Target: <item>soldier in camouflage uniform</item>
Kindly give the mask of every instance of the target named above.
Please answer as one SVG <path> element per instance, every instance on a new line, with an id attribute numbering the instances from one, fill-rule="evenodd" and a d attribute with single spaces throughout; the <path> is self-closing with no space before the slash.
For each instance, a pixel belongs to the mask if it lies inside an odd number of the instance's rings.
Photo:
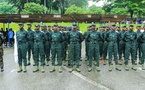
<path id="1" fill-rule="evenodd" d="M 36 29 L 35 27 L 34 38 L 34 57 L 36 58 L 34 58 L 36 65 L 35 63 L 36 67 L 35 70 L 32 72 L 38 72 L 39 70 L 39 55 L 40 55 L 41 69 L 42 73 L 44 73 L 45 72 L 44 67 L 45 59 L 44 46 L 45 36 L 43 32 L 41 31 L 40 30 L 40 25 L 38 24 L 35 25 Z"/>
<path id="2" fill-rule="evenodd" d="M 47 27 L 44 23 L 41 27 L 41 28 L 44 33 L 45 37 L 44 45 L 44 49 L 46 60 L 45 58 L 46 62 L 46 66 L 49 66 L 50 56 L 50 45 L 49 47 L 50 43 L 50 33 L 48 32 L 46 27 Z"/>
<path id="3" fill-rule="evenodd" d="M 26 25 L 28 25 L 27 33 L 28 31 L 28 43 L 27 41 L 28 47 L 28 61 L 27 65 L 28 65 L 32 64 L 30 62 L 31 54 L 32 52 L 32 55 L 34 61 L 34 45 L 33 47 L 34 43 L 34 31 L 30 28 L 32 27 L 30 23 Z M 32 65 L 35 65 L 35 60 L 34 62 L 33 60 L 34 64 Z"/>
<path id="4" fill-rule="evenodd" d="M 27 31 L 25 31 L 23 27 L 24 27 L 24 24 L 23 23 L 19 23 L 20 30 L 17 32 L 16 33 L 17 44 L 18 50 L 18 58 L 19 70 L 16 72 L 19 72 L 17 73 L 22 72 L 22 61 L 24 65 L 24 67 L 23 71 L 25 72 L 28 70 L 26 69 L 27 63 L 26 57 L 27 51 L 27 47 L 28 35 Z"/>
<path id="5" fill-rule="evenodd" d="M 135 56 L 137 62 L 137 57 L 139 58 L 139 64 L 141 64 L 141 53 L 142 55 L 141 50 L 141 43 L 136 40 L 136 58 Z M 142 33 L 140 30 L 141 30 L 141 26 L 137 26 L 137 33 L 136 31 L 137 35 L 137 40 L 139 38 Z M 138 63 L 136 62 L 135 62 L 136 65 Z"/>
<path id="6" fill-rule="evenodd" d="M 5 71 L 4 70 L 3 57 L 4 54 L 3 49 L 3 37 L 4 37 L 2 33 L 0 33 L 0 64 L 1 72 Z"/>

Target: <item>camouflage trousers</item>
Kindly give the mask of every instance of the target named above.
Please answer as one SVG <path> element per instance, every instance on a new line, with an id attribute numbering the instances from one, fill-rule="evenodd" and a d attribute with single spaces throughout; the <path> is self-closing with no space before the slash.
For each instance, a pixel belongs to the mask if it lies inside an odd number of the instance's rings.
<path id="1" fill-rule="evenodd" d="M 0 46 L 0 67 L 1 67 L 5 66 L 3 64 L 3 48 L 4 47 Z"/>

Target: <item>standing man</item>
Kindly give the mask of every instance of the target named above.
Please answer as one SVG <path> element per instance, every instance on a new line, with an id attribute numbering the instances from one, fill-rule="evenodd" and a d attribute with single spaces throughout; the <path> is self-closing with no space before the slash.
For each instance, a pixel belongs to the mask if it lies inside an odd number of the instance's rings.
<path id="1" fill-rule="evenodd" d="M 142 66 L 142 70 L 145 70 L 144 64 L 145 56 L 145 26 L 143 27 L 144 31 L 139 37 L 138 40 L 139 43 L 140 41 L 141 50 L 142 56 L 141 54 L 141 59 L 140 63 Z"/>
<path id="2" fill-rule="evenodd" d="M 99 46 L 100 34 L 101 33 L 96 30 L 96 26 L 94 23 L 92 26 L 92 31 L 90 31 L 90 32 L 86 37 L 87 40 L 89 40 L 89 48 L 88 52 L 89 50 L 88 56 L 89 62 L 89 66 L 88 70 L 89 72 L 92 71 L 92 64 L 93 58 L 96 63 L 96 70 L 99 72 L 100 71 L 99 66 Z"/>
<path id="3" fill-rule="evenodd" d="M 27 64 L 26 56 L 27 52 L 27 47 L 28 35 L 27 31 L 25 31 L 23 27 L 24 27 L 24 24 L 23 23 L 19 23 L 19 28 L 21 29 L 17 32 L 16 33 L 17 42 L 18 52 L 18 58 L 19 70 L 16 72 L 19 72 L 17 73 L 22 72 L 22 61 L 24 65 L 23 73 L 24 72 L 28 71 L 27 70 L 26 68 Z"/>
<path id="4" fill-rule="evenodd" d="M 123 38 L 125 34 L 126 30 L 126 26 L 123 26 L 122 29 L 122 31 L 120 31 L 119 36 L 119 52 L 118 50 L 119 54 L 119 64 L 122 65 L 122 61 L 125 60 L 121 57 L 123 56 L 124 58 L 125 54 L 125 41 L 124 43 Z"/>
<path id="5" fill-rule="evenodd" d="M 106 65 L 107 63 L 107 57 L 108 47 L 108 43 L 105 38 L 106 38 L 107 33 L 109 33 L 110 29 L 107 25 L 106 28 L 106 30 L 103 34 L 104 41 L 103 48 L 103 65 Z"/>
<path id="6" fill-rule="evenodd" d="M 71 68 L 69 72 L 72 72 L 73 71 L 74 61 L 76 61 L 76 69 L 79 73 L 80 71 L 79 67 L 80 59 L 80 55 L 81 47 L 81 43 L 83 40 L 83 36 L 77 29 L 77 24 L 75 23 L 73 23 L 73 30 L 71 30 L 68 34 L 68 41 L 70 44 L 70 66 Z"/>
<path id="7" fill-rule="evenodd" d="M 115 69 L 119 71 L 121 71 L 120 67 L 119 69 L 118 60 L 118 55 L 117 57 L 118 51 L 118 43 L 117 45 L 118 37 L 118 33 L 114 30 L 116 30 L 116 25 L 112 25 L 112 32 L 111 30 L 108 34 L 107 32 L 106 39 L 107 43 L 108 41 L 108 48 L 109 62 L 109 71 L 112 71 L 112 65 L 111 65 L 113 57 L 112 59 L 112 54 L 114 56 L 115 64 L 116 65 Z"/>
<path id="8" fill-rule="evenodd" d="M 84 34 L 85 40 L 85 48 L 86 58 L 86 62 L 88 59 L 89 47 L 89 41 L 87 37 L 89 34 L 91 30 L 91 26 L 88 26 L 87 30 Z"/>
<path id="9" fill-rule="evenodd" d="M 27 41 L 28 47 L 28 61 L 27 65 L 28 65 L 32 64 L 30 62 L 31 57 L 31 53 L 32 53 L 33 61 L 33 65 L 35 65 L 34 54 L 34 31 L 30 28 L 33 26 L 29 23 L 27 24 L 28 28 L 27 30 L 28 34 L 28 43 Z"/>
<path id="10" fill-rule="evenodd" d="M 136 59 L 135 61 L 136 49 L 136 43 L 137 35 L 133 30 L 133 25 L 130 25 L 129 31 L 126 32 L 123 39 L 125 42 L 125 68 L 127 72 L 129 70 L 128 61 L 130 54 L 131 54 L 132 65 L 132 69 L 135 70 L 136 70 L 135 63 Z"/>
<path id="11" fill-rule="evenodd" d="M 62 45 L 61 43 L 63 42 L 64 38 L 62 34 L 58 29 L 58 25 L 56 24 L 54 24 L 53 29 L 53 31 L 50 36 L 51 44 L 51 48 L 52 62 L 52 70 L 51 68 L 50 72 L 54 72 L 55 70 L 55 64 L 56 54 L 57 56 L 57 60 L 59 68 L 59 73 L 62 73 L 62 59 L 61 55 L 62 51 L 61 52 L 62 48 L 61 44 Z"/>
<path id="12" fill-rule="evenodd" d="M 46 62 L 46 66 L 49 66 L 50 56 L 50 45 L 49 47 L 50 43 L 50 34 L 47 30 L 47 27 L 44 23 L 41 27 L 42 31 L 43 31 L 45 36 L 44 47 L 44 51 L 46 59 L 45 58 Z"/>
<path id="13" fill-rule="evenodd" d="M 103 34 L 105 29 L 106 28 L 102 26 L 101 28 L 100 26 L 100 31 L 99 29 L 100 34 L 99 47 L 100 51 L 99 49 L 100 55 L 100 60 L 104 59 L 103 58 L 103 47 L 104 41 Z"/>
<path id="14" fill-rule="evenodd" d="M 141 53 L 142 55 L 141 50 L 141 45 L 140 44 L 142 43 L 138 42 L 138 39 L 142 33 L 140 30 L 141 30 L 141 26 L 137 26 L 136 29 L 137 27 L 137 33 L 136 31 L 137 35 L 136 46 L 136 57 L 135 57 L 137 62 L 137 60 L 138 57 L 139 59 L 139 64 L 141 64 Z M 137 64 L 137 63 L 136 61 L 135 64 Z"/>
<path id="15" fill-rule="evenodd" d="M 5 71 L 4 70 L 3 55 L 4 55 L 3 48 L 3 40 L 4 38 L 3 33 L 0 32 L 0 64 L 1 72 Z"/>
<path id="16" fill-rule="evenodd" d="M 45 72 L 44 67 L 45 60 L 44 47 L 45 36 L 43 32 L 41 31 L 40 30 L 40 25 L 38 24 L 35 25 L 34 39 L 34 56 L 35 58 L 34 59 L 36 64 L 35 65 L 36 67 L 34 71 L 32 72 L 38 72 L 39 70 L 39 55 L 40 55 L 41 69 L 42 73 L 44 73 Z"/>

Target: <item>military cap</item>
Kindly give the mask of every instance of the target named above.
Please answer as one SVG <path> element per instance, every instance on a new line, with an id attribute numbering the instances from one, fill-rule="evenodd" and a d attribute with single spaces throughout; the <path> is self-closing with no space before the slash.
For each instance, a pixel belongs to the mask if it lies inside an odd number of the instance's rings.
<path id="1" fill-rule="evenodd" d="M 106 28 L 106 26 L 102 26 L 102 28 Z"/>
<path id="2" fill-rule="evenodd" d="M 27 23 L 27 25 L 31 25 L 31 23 Z"/>
<path id="3" fill-rule="evenodd" d="M 141 27 L 139 24 L 137 27 Z"/>
<path id="4" fill-rule="evenodd" d="M 51 27 L 49 24 L 48 27 Z"/>
<path id="5" fill-rule="evenodd" d="M 122 26 L 122 28 L 126 28 L 126 26 Z"/>
<path id="6" fill-rule="evenodd" d="M 109 28 L 109 26 L 106 26 L 106 28 Z"/>
<path id="7" fill-rule="evenodd" d="M 133 24 L 130 24 L 130 27 L 134 27 Z"/>
<path id="8" fill-rule="evenodd" d="M 75 23 L 73 23 L 72 26 L 77 26 L 77 24 Z"/>
<path id="9" fill-rule="evenodd" d="M 58 26 L 58 24 L 54 24 L 53 26 Z"/>
<path id="10" fill-rule="evenodd" d="M 24 25 L 24 23 L 22 22 L 20 22 L 19 25 Z"/>
<path id="11" fill-rule="evenodd" d="M 41 26 L 39 24 L 35 24 L 35 27 Z"/>
<path id="12" fill-rule="evenodd" d="M 42 24 L 41 27 L 46 27 L 46 25 L 44 24 Z"/>
<path id="13" fill-rule="evenodd" d="M 116 25 L 114 24 L 111 26 L 116 27 Z"/>
<path id="14" fill-rule="evenodd" d="M 93 23 L 91 26 L 95 26 L 97 25 Z"/>
<path id="15" fill-rule="evenodd" d="M 121 28 L 118 26 L 116 26 L 116 28 Z"/>

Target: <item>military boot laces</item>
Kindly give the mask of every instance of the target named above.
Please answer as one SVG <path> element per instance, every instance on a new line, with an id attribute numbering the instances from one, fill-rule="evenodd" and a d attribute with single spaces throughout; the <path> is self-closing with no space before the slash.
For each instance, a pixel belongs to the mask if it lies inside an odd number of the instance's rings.
<path id="1" fill-rule="evenodd" d="M 78 72 L 81 72 L 79 68 L 76 68 L 77 73 Z"/>
<path id="2" fill-rule="evenodd" d="M 59 66 L 59 73 L 62 73 L 62 66 Z"/>
<path id="3" fill-rule="evenodd" d="M 24 73 L 27 72 L 26 66 L 24 66 L 24 70 L 23 71 Z"/>
<path id="4" fill-rule="evenodd" d="M 19 73 L 22 72 L 22 67 L 20 66 L 17 72 Z"/>
<path id="5" fill-rule="evenodd" d="M 132 68 L 135 72 L 137 70 L 135 66 L 136 65 L 132 65 Z"/>
<path id="6" fill-rule="evenodd" d="M 88 70 L 88 72 L 91 72 L 92 71 L 92 67 L 89 67 Z"/>
<path id="7" fill-rule="evenodd" d="M 98 65 L 96 68 L 96 69 L 99 73 L 100 71 L 100 69 Z"/>
<path id="8" fill-rule="evenodd" d="M 115 69 L 119 71 L 121 71 L 121 70 L 117 64 Z"/>
<path id="9" fill-rule="evenodd" d="M 111 73 L 112 70 L 112 66 L 110 64 L 109 66 L 109 70 Z"/>
<path id="10" fill-rule="evenodd" d="M 41 68 L 42 73 L 44 73 L 45 72 L 44 67 L 43 65 Z"/>
<path id="11" fill-rule="evenodd" d="M 142 70 L 145 70 L 144 64 L 142 64 Z"/>
<path id="12" fill-rule="evenodd" d="M 39 71 L 39 67 L 37 65 L 35 69 L 33 72 L 38 72 Z"/>
<path id="13" fill-rule="evenodd" d="M 129 66 L 127 65 L 125 65 L 125 70 L 128 71 L 129 71 Z"/>
<path id="14" fill-rule="evenodd" d="M 55 66 L 52 66 L 51 70 L 50 71 L 50 72 L 54 72 L 55 70 Z"/>

